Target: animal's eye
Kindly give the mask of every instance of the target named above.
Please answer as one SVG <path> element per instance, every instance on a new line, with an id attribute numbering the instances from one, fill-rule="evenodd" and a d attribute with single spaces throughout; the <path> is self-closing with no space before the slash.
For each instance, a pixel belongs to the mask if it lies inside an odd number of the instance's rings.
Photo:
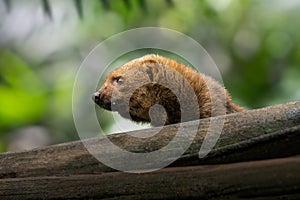
<path id="1" fill-rule="evenodd" d="M 117 77 L 119 78 L 115 78 L 113 82 L 115 85 L 121 85 L 123 82 L 124 81 L 122 77 Z"/>

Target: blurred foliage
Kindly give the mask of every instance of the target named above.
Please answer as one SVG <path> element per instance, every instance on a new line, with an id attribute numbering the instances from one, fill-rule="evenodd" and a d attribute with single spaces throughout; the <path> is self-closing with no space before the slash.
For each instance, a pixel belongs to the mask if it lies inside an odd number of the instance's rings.
<path id="1" fill-rule="evenodd" d="M 300 99 L 300 27 L 298 21 L 300 17 L 300 2 L 296 0 L 250 0 L 241 1 L 229 0 L 127 0 L 93 0 L 89 1 L 75 0 L 64 1 L 42 0 L 32 1 L 28 0 L 20 1 L 0 0 L 0 151 L 4 151 L 14 138 L 8 137 L 14 132 L 25 127 L 36 125 L 46 127 L 52 139 L 50 143 L 58 143 L 78 139 L 72 117 L 72 89 L 77 70 L 85 57 L 98 43 L 119 32 L 138 27 L 150 26 L 170 28 L 188 35 L 200 43 L 209 53 L 219 68 L 225 85 L 231 93 L 235 102 L 251 109 Z M 105 127 L 109 129 L 112 119 L 106 111 L 99 114 Z"/>
<path id="2" fill-rule="evenodd" d="M 0 51 L 0 67 L 1 73 L 0 78 L 1 82 L 0 89 L 0 93 L 2 98 L 0 100 L 0 130 L 6 127 L 10 127 L 12 128 L 29 123 L 32 123 L 42 118 L 44 112 L 47 105 L 46 93 L 46 89 L 39 78 L 29 66 L 22 60 L 19 57 L 8 51 Z M 28 106 L 33 104 L 35 106 Z"/>

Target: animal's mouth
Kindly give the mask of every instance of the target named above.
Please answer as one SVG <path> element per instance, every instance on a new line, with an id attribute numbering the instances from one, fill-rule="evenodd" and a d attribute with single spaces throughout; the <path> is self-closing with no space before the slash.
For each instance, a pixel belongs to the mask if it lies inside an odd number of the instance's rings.
<path id="1" fill-rule="evenodd" d="M 100 92 L 95 92 L 92 96 L 92 98 L 95 103 L 102 108 L 103 108 L 107 110 L 111 111 L 111 103 L 108 99 L 107 101 L 106 98 L 104 98 L 103 94 L 99 93 Z"/>

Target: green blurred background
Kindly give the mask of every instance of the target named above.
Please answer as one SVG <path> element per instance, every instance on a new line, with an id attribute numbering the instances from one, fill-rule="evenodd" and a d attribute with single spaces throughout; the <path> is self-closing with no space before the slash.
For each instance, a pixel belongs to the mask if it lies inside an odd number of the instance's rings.
<path id="1" fill-rule="evenodd" d="M 225 85 L 232 95 L 235 102 L 250 109 L 287 102 L 300 99 L 300 0 L 152 0 L 92 0 L 88 1 L 72 0 L 25 0 L 21 1 L 5 0 L 0 0 L 0 152 L 7 151 L 15 151 L 80 139 L 76 132 L 72 116 L 72 89 L 77 70 L 85 57 L 98 43 L 117 33 L 133 28 L 149 26 L 170 28 L 183 33 L 195 39 L 207 50 L 219 68 Z M 108 114 L 103 126 L 109 127 L 112 121 Z"/>

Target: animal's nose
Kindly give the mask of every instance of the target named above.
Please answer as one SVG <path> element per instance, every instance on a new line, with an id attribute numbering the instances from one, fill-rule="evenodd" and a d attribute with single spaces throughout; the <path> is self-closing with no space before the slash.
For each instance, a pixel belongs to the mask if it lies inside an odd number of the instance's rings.
<path id="1" fill-rule="evenodd" d="M 99 92 L 95 92 L 92 96 L 93 101 L 96 103 L 98 103 L 100 99 L 100 93 Z"/>

